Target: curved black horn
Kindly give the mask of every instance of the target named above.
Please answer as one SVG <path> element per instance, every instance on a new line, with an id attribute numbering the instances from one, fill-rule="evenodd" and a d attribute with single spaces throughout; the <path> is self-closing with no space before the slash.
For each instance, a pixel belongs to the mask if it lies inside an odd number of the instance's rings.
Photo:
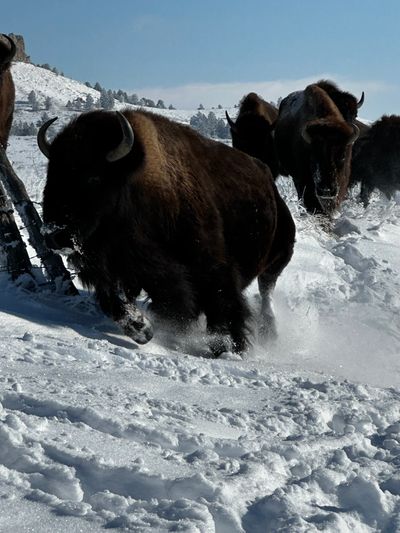
<path id="1" fill-rule="evenodd" d="M 45 122 L 40 128 L 37 135 L 37 142 L 38 146 L 41 151 L 46 157 L 48 159 L 49 159 L 50 149 L 51 144 L 47 141 L 46 136 L 47 129 L 59 118 L 55 117 Z"/>
<path id="2" fill-rule="evenodd" d="M 131 125 L 124 115 L 120 112 L 116 111 L 117 116 L 120 123 L 123 135 L 122 141 L 117 147 L 107 153 L 106 160 L 110 162 L 115 162 L 121 159 L 127 155 L 131 150 L 133 146 L 134 142 L 134 133 L 132 129 Z"/>
<path id="3" fill-rule="evenodd" d="M 9 51 L 3 59 L 2 64 L 12 61 L 12 60 L 16 53 L 16 46 L 13 40 L 9 36 L 5 34 L 1 34 L 2 37 L 6 39 L 9 43 L 10 45 L 10 49 Z"/>
<path id="4" fill-rule="evenodd" d="M 361 97 L 357 104 L 357 107 L 358 109 L 363 105 L 364 101 L 364 91 L 362 91 Z"/>
<path id="5" fill-rule="evenodd" d="M 360 130 L 358 126 L 356 124 L 352 123 L 353 130 L 353 134 L 348 142 L 348 144 L 353 144 L 358 138 L 360 134 Z"/>
<path id="6" fill-rule="evenodd" d="M 227 111 L 225 111 L 226 118 L 229 125 L 231 129 L 231 130 L 236 131 L 236 126 L 235 122 L 231 119 Z"/>

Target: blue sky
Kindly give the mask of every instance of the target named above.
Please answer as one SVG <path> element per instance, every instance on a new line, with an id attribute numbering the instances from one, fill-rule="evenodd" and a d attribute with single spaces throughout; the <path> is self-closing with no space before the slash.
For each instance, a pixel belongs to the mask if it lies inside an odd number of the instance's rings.
<path id="1" fill-rule="evenodd" d="M 358 96 L 363 88 L 367 96 L 360 116 L 374 120 L 384 113 L 400 113 L 400 2 L 393 0 L 337 0 L 330 2 L 322 0 L 204 0 L 200 2 L 193 0 L 68 0 L 18 0 L 18 11 L 8 1 L 2 6 L 0 32 L 24 34 L 28 51 L 34 63 L 48 63 L 60 69 L 68 76 L 82 81 L 99 82 L 106 88 L 121 89 L 151 98 L 160 98 L 179 107 L 194 107 L 199 104 L 231 106 L 250 90 L 255 90 L 268 100 L 274 100 L 326 75 Z"/>

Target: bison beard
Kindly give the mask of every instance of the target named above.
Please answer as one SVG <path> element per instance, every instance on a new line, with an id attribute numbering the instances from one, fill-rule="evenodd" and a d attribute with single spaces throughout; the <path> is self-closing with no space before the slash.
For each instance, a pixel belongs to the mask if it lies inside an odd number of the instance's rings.
<path id="1" fill-rule="evenodd" d="M 46 237 L 52 248 L 69 248 L 74 250 L 69 257 L 83 283 L 94 288 L 100 306 L 107 315 L 114 319 L 126 334 L 139 343 L 147 342 L 153 335 L 150 323 L 135 306 L 135 299 L 143 288 L 150 296 L 154 313 L 184 328 L 204 313 L 207 320 L 207 328 L 213 339 L 211 348 L 216 356 L 229 348 L 241 353 L 248 345 L 248 319 L 251 314 L 241 291 L 257 276 L 262 297 L 260 332 L 265 337 L 274 336 L 275 326 L 270 301 L 270 294 L 279 275 L 291 258 L 295 231 L 291 215 L 278 193 L 268 168 L 251 157 L 201 136 L 189 128 L 154 114 L 139 111 L 118 113 L 95 111 L 80 116 L 65 127 L 50 146 L 44 135 L 52 120 L 43 125 L 38 135 L 38 144 L 49 160 L 46 184 L 43 197 L 43 219 L 50 229 Z"/>

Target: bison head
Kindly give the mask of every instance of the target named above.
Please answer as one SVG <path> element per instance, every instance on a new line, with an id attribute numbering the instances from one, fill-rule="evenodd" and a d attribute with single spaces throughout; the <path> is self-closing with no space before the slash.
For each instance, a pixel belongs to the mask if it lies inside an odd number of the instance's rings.
<path id="1" fill-rule="evenodd" d="M 315 188 L 315 193 L 323 210 L 330 213 L 336 206 L 339 198 L 342 199 L 347 189 L 349 179 L 352 145 L 359 136 L 359 129 L 355 124 L 351 124 L 341 121 L 333 121 L 322 119 L 307 122 L 302 131 L 302 138 L 308 147 L 308 151 L 312 176 Z"/>
<path id="2" fill-rule="evenodd" d="M 254 113 L 245 113 L 238 116 L 235 123 L 226 112 L 226 117 L 231 130 L 232 142 L 233 147 L 251 156 L 256 158 L 265 163 L 269 166 L 273 176 L 278 176 L 278 167 L 276 159 L 274 141 L 273 135 L 274 125 L 270 123 L 264 116 Z"/>
<path id="3" fill-rule="evenodd" d="M 4 34 L 0 34 L 3 38 L 7 40 L 10 46 L 5 45 L 4 43 L 0 41 L 0 72 L 7 69 L 15 55 L 16 51 L 16 46 L 14 42 L 8 35 Z"/>
<path id="4" fill-rule="evenodd" d="M 50 248 L 64 251 L 68 254 L 75 250 L 92 235 L 101 222 L 101 214 L 112 209 L 114 197 L 115 183 L 119 180 L 123 180 L 126 174 L 126 160 L 132 152 L 134 144 L 134 135 L 130 123 L 121 112 L 114 113 L 99 111 L 95 111 L 81 115 L 64 128 L 51 144 L 46 137 L 47 130 L 57 118 L 52 119 L 43 124 L 38 133 L 37 140 L 39 148 L 49 160 L 46 185 L 43 196 L 43 217 L 45 225 L 44 231 L 46 240 Z"/>

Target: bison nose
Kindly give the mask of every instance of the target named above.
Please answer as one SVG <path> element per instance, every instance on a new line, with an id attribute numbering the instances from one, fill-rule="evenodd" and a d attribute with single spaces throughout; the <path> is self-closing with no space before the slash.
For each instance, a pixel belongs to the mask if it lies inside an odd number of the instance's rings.
<path id="1" fill-rule="evenodd" d="M 72 243 L 68 237 L 64 232 L 60 231 L 53 231 L 55 232 L 45 234 L 45 242 L 48 248 L 55 251 L 59 251 L 64 249 L 73 248 Z"/>

